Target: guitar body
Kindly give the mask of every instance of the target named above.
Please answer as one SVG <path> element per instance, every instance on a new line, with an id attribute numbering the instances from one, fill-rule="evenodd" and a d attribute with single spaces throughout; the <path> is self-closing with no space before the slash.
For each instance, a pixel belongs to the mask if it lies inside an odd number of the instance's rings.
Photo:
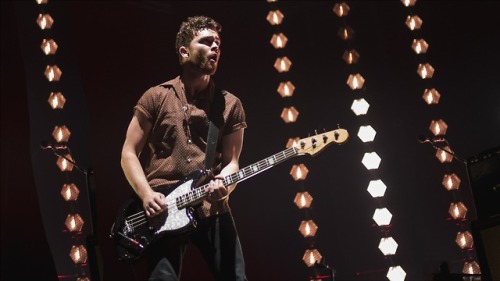
<path id="1" fill-rule="evenodd" d="M 189 195 L 196 186 L 206 178 L 207 170 L 200 170 L 192 173 L 174 187 L 159 190 L 165 195 L 165 201 L 167 204 L 167 209 L 157 216 L 150 218 L 146 215 L 139 197 L 135 196 L 126 201 L 122 208 L 119 211 L 114 224 L 112 226 L 110 236 L 115 239 L 117 253 L 120 260 L 125 261 L 133 261 L 139 259 L 153 242 L 166 235 L 178 235 L 188 232 L 196 227 L 196 220 L 193 205 L 199 203 L 199 200 L 189 202 L 189 207 L 184 204 L 179 204 L 179 200 Z"/>

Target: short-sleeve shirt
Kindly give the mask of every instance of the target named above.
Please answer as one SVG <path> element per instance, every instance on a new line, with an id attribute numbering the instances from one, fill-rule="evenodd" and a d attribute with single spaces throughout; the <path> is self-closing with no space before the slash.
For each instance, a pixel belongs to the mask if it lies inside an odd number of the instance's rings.
<path id="1" fill-rule="evenodd" d="M 223 101 L 219 107 L 220 122 L 218 123 L 219 133 L 216 152 L 214 158 L 213 168 L 215 175 L 220 171 L 221 159 L 221 149 L 222 137 L 247 127 L 244 110 L 241 101 L 234 95 L 228 92 L 217 89 L 211 79 L 207 90 L 196 100 L 187 100 L 182 82 L 179 76 L 174 79 L 150 88 L 142 95 L 134 109 L 134 114 L 140 118 L 146 119 L 153 125 L 147 140 L 150 150 L 144 169 L 147 180 L 153 189 L 168 186 L 174 186 L 187 176 L 193 172 L 205 168 L 205 154 L 209 124 L 210 111 L 214 108 L 211 104 L 217 99 Z M 203 213 L 207 216 L 229 211 L 227 198 L 211 206 L 207 201 L 203 202 Z"/>

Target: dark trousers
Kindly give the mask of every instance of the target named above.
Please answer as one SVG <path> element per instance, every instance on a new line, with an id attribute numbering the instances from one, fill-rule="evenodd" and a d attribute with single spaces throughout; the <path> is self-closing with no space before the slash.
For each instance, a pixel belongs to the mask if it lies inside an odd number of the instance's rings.
<path id="1" fill-rule="evenodd" d="M 180 275 L 182 267 L 182 260 L 187 246 L 190 240 L 199 249 L 214 276 L 215 280 L 246 280 L 244 260 L 236 228 L 231 213 L 228 213 L 199 220 L 197 228 L 192 232 L 183 235 L 172 237 L 165 237 L 154 245 L 148 257 L 148 268 L 150 275 L 149 280 L 175 281 L 180 280 Z"/>

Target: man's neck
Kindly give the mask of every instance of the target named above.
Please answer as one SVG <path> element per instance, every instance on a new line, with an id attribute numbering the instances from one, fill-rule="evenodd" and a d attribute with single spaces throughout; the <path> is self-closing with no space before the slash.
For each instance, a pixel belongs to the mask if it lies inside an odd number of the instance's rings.
<path id="1" fill-rule="evenodd" d="M 202 75 L 185 72 L 184 71 L 181 75 L 181 79 L 184 85 L 186 96 L 192 97 L 196 97 L 197 96 L 205 90 L 209 84 L 210 80 L 210 76 L 208 75 Z"/>

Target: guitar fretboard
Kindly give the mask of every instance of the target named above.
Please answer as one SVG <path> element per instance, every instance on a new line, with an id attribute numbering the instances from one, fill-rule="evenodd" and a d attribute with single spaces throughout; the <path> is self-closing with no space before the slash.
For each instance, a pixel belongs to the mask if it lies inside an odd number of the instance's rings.
<path id="1" fill-rule="evenodd" d="M 298 151 L 296 147 L 291 147 L 264 159 L 246 167 L 241 169 L 237 172 L 227 176 L 223 178 L 223 182 L 225 186 L 231 185 L 240 182 L 260 173 L 268 169 L 289 159 L 298 155 Z M 178 208 L 182 208 L 186 206 L 194 204 L 203 199 L 206 195 L 206 190 L 209 184 L 205 184 L 191 191 L 176 198 L 176 203 Z"/>

